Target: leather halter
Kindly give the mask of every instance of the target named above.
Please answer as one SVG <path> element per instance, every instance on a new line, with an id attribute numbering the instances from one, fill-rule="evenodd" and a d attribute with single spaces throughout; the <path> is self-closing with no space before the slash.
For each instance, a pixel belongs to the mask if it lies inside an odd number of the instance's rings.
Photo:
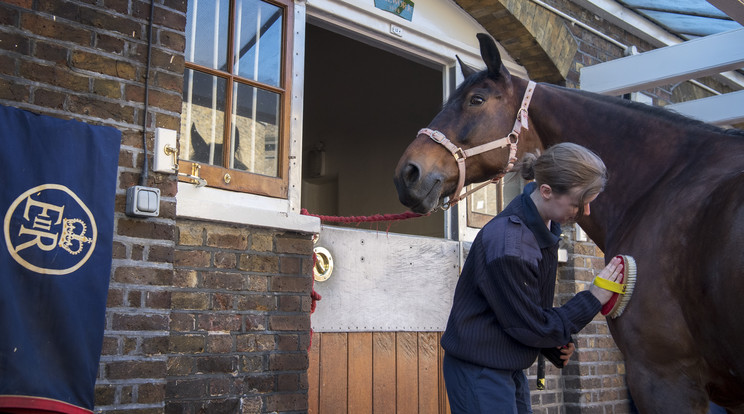
<path id="1" fill-rule="evenodd" d="M 522 129 L 529 129 L 528 122 L 528 109 L 536 84 L 534 81 L 529 81 L 519 110 L 512 131 L 506 136 L 500 139 L 489 142 L 485 144 L 464 150 L 451 142 L 442 132 L 426 128 L 420 129 L 417 135 L 423 134 L 428 136 L 434 141 L 444 146 L 453 156 L 457 163 L 459 171 L 459 178 L 457 188 L 453 195 L 447 202 L 443 204 L 442 208 L 447 209 L 455 204 L 469 194 L 492 182 L 496 182 L 512 169 L 517 160 L 516 155 L 519 139 L 519 135 Z M 472 190 L 460 195 L 464 184 L 466 174 L 465 167 L 465 160 L 469 157 L 489 151 L 508 146 L 510 149 L 508 162 L 505 170 L 493 179 Z"/>

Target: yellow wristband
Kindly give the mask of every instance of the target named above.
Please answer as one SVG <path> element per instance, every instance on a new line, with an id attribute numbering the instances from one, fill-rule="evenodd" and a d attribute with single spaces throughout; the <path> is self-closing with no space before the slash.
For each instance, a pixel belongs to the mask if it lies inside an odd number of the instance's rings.
<path id="1" fill-rule="evenodd" d="M 616 283 L 600 277 L 596 276 L 593 281 L 593 284 L 601 288 L 617 293 L 621 294 L 625 294 L 626 288 L 626 284 Z"/>

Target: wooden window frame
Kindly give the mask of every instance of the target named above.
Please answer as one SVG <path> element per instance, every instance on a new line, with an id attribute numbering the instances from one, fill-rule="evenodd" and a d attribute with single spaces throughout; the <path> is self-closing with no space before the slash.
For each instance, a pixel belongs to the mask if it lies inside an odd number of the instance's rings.
<path id="1" fill-rule="evenodd" d="M 233 87 L 235 82 L 279 94 L 279 127 L 277 147 L 277 176 L 273 177 L 251 172 L 227 168 L 179 158 L 179 173 L 197 176 L 206 180 L 207 186 L 234 191 L 278 198 L 288 198 L 290 132 L 292 71 L 292 59 L 294 24 L 294 4 L 292 0 L 260 0 L 283 9 L 282 57 L 280 79 L 280 85 L 275 87 L 241 77 L 233 73 L 232 67 L 228 65 L 230 72 L 224 72 L 186 61 L 185 68 L 226 79 L 226 92 L 223 138 L 223 160 L 228 160 L 230 156 L 230 135 L 232 127 L 230 115 L 233 103 Z M 234 43 L 235 0 L 230 0 L 227 52 L 227 62 L 234 62 Z M 187 176 L 179 175 L 179 181 L 195 182 Z"/>

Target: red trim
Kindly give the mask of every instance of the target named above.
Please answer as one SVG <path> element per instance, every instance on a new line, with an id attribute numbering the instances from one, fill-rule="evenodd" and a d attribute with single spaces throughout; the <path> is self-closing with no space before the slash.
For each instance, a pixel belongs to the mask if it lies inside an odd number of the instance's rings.
<path id="1" fill-rule="evenodd" d="M 47 398 L 13 395 L 0 395 L 0 411 L 13 414 L 50 414 L 54 413 L 73 414 L 90 414 L 94 412 L 62 401 Z"/>

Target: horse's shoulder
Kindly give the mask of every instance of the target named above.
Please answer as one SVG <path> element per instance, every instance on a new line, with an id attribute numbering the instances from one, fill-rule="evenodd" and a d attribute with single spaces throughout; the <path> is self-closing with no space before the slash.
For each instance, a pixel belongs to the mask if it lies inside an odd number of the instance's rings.
<path id="1" fill-rule="evenodd" d="M 490 221 L 482 230 L 482 242 L 484 246 L 488 261 L 490 261 L 498 257 L 507 256 L 518 257 L 529 262 L 536 264 L 542 256 L 538 243 L 534 235 L 520 217 L 516 215 L 509 215 L 505 216 L 498 216 Z"/>

